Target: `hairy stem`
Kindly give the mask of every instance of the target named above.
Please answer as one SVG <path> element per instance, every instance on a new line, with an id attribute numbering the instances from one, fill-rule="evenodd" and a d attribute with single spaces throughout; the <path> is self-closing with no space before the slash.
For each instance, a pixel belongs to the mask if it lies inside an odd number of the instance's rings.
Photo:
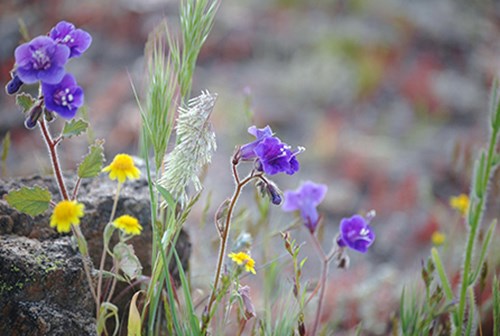
<path id="1" fill-rule="evenodd" d="M 63 200 L 69 200 L 68 194 L 60 166 L 56 148 L 59 142 L 54 142 L 48 129 L 43 115 L 39 120 L 39 124 L 43 138 L 48 148 L 54 173 L 56 180 L 61 196 Z"/>
<path id="2" fill-rule="evenodd" d="M 478 204 L 474 210 L 474 216 L 471 223 L 469 223 L 469 233 L 466 248 L 466 252 L 462 269 L 462 275 L 458 309 L 457 324 L 455 332 L 455 335 L 461 335 L 463 324 L 465 317 L 465 312 L 467 293 L 467 289 L 469 286 L 469 277 L 476 238 L 481 218 L 485 208 L 485 202 L 488 194 L 487 190 L 487 186 L 490 179 L 490 175 L 493 175 L 494 171 L 493 157 L 498 133 L 498 129 L 493 128 L 489 143 L 487 156 L 486 169 L 483 177 L 483 181 L 480 181 L 483 192 L 480 195 Z"/>
<path id="3" fill-rule="evenodd" d="M 204 319 L 202 327 L 202 334 L 205 335 L 212 315 L 212 308 L 217 296 L 217 290 L 219 283 L 222 268 L 226 251 L 232 215 L 237 201 L 244 186 L 250 181 L 261 175 L 254 175 L 253 172 L 247 177 L 240 181 L 236 167 L 236 163 L 232 165 L 233 176 L 236 186 L 231 198 L 225 223 L 222 234 L 220 236 L 220 244 L 216 269 L 212 291 L 206 309 L 206 319 Z"/>

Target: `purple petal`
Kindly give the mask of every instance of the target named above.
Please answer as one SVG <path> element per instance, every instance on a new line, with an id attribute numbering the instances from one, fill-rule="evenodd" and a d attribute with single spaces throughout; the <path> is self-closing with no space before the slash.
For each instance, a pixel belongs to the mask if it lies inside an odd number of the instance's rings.
<path id="1" fill-rule="evenodd" d="M 248 128 L 248 133 L 249 133 L 254 136 L 258 139 L 262 139 L 266 137 L 271 137 L 273 133 L 271 128 L 267 125 L 266 127 L 259 129 L 255 126 L 252 126 Z"/>
<path id="2" fill-rule="evenodd" d="M 46 109 L 58 113 L 61 117 L 69 119 L 74 117 L 79 107 L 83 105 L 84 97 L 83 90 L 78 86 L 74 77 L 70 74 L 66 74 L 60 83 L 53 85 L 42 82 L 42 91 L 44 95 Z"/>
<path id="3" fill-rule="evenodd" d="M 55 84 L 59 83 L 62 79 L 64 77 L 65 73 L 64 67 L 57 67 L 53 66 L 43 71 L 38 72 L 38 79 L 43 82 L 49 84 Z"/>
<path id="4" fill-rule="evenodd" d="M 287 212 L 298 210 L 299 210 L 302 203 L 301 196 L 300 192 L 292 191 L 288 190 L 284 192 L 284 202 L 281 209 Z"/>

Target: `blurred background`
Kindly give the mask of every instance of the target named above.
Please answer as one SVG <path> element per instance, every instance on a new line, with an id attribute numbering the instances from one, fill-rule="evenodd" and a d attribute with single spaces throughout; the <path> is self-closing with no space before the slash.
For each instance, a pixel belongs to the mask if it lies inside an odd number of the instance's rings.
<path id="1" fill-rule="evenodd" d="M 386 335 L 397 309 L 402 286 L 418 287 L 421 261 L 428 257 L 434 231 L 443 232 L 447 238 L 441 249 L 448 271 L 458 273 L 465 231 L 464 219 L 448 205 L 450 196 L 467 193 L 473 160 L 488 135 L 488 93 L 493 78 L 500 71 L 500 4 L 495 1 L 315 0 L 241 0 L 222 2 L 211 34 L 199 58 L 192 91 L 195 96 L 203 89 L 219 94 L 213 118 L 219 147 L 206 174 L 204 195 L 187 227 L 195 247 L 191 262 L 193 287 L 205 290 L 212 277 L 218 240 L 211 217 L 217 207 L 231 192 L 232 183 L 229 160 L 235 146 L 252 140 L 245 130 L 252 124 L 262 127 L 269 124 L 281 139 L 294 147 L 303 145 L 307 150 L 300 155 L 301 171 L 295 176 L 279 176 L 275 180 L 283 190 L 297 188 L 301 181 L 310 180 L 328 185 L 329 191 L 320 208 L 324 218 L 320 236 L 326 250 L 330 248 L 341 218 L 375 209 L 378 215 L 372 223 L 378 236 L 374 246 L 366 255 L 351 252 L 351 268 L 346 271 L 332 269 L 323 320 L 341 330 L 351 330 L 359 322 L 374 335 Z M 59 20 L 67 20 L 91 33 L 94 42 L 82 57 L 70 61 L 68 67 L 84 90 L 89 120 L 95 137 L 104 139 L 107 159 L 119 152 L 137 154 L 140 118 L 129 79 L 142 91 L 146 74 L 143 52 L 148 35 L 164 17 L 174 32 L 178 27 L 178 0 L 8 1 L 0 2 L 0 82 L 5 85 L 14 62 L 13 53 L 21 39 L 18 20 L 24 20 L 32 37 L 47 33 Z M 12 142 L 4 178 L 50 172 L 50 163 L 38 130 L 25 130 L 23 116 L 15 104 L 15 98 L 2 93 L 0 97 L 0 139 L 10 130 Z M 259 224 L 254 204 L 252 187 L 248 189 L 240 207 L 248 210 L 241 212 L 233 233 L 248 231 L 253 234 L 257 269 L 271 260 L 279 260 L 283 271 L 283 291 L 288 294 L 292 281 L 291 268 L 278 232 L 294 222 L 293 216 L 274 207 L 267 222 Z M 319 275 L 319 265 L 305 229 L 292 230 L 292 236 L 304 244 L 301 255 L 308 258 L 303 277 L 313 287 Z M 64 167 L 71 171 L 87 151 L 87 138 L 82 137 L 63 142 L 61 150 Z M 500 180 L 498 172 L 491 187 L 488 218 L 500 214 Z M 257 307 L 264 299 L 259 276 L 245 278 Z M 489 269 L 498 274 L 498 256 Z M 211 205 L 208 214 L 202 211 L 208 201 Z M 499 255 L 500 247 L 498 243 L 492 255 Z M 58 120 L 52 129 L 60 127 Z"/>

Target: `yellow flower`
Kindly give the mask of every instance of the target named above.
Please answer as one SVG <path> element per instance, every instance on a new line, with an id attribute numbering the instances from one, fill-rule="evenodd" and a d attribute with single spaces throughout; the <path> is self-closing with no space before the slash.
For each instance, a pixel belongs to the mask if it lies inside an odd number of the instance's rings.
<path id="1" fill-rule="evenodd" d="M 454 209 L 458 211 L 462 216 L 466 216 L 469 205 L 469 197 L 465 194 L 460 194 L 459 196 L 451 197 L 449 201 L 450 206 Z"/>
<path id="2" fill-rule="evenodd" d="M 143 229 L 136 218 L 128 215 L 123 215 L 113 220 L 113 224 L 116 228 L 120 229 L 126 233 L 126 234 L 135 235 L 139 235 Z"/>
<path id="3" fill-rule="evenodd" d="M 102 171 L 105 172 L 109 172 L 109 176 L 111 180 L 117 179 L 121 183 L 125 182 L 126 178 L 132 179 L 136 179 L 140 177 L 140 171 L 134 164 L 132 157 L 126 154 L 117 154 L 110 165 L 106 166 Z"/>
<path id="4" fill-rule="evenodd" d="M 442 245 L 445 241 L 446 239 L 446 235 L 443 233 L 439 231 L 436 231 L 432 234 L 431 239 L 432 243 L 437 246 L 438 246 Z"/>
<path id="5" fill-rule="evenodd" d="M 52 214 L 50 222 L 50 227 L 55 227 L 59 233 L 68 233 L 71 229 L 71 225 L 80 225 L 80 218 L 84 216 L 84 205 L 75 201 L 63 200 L 56 205 Z"/>
<path id="6" fill-rule="evenodd" d="M 231 253 L 228 255 L 233 261 L 239 265 L 244 265 L 247 272 L 252 272 L 250 273 L 256 274 L 255 267 L 255 261 L 247 254 L 243 252 L 240 252 L 236 253 Z"/>

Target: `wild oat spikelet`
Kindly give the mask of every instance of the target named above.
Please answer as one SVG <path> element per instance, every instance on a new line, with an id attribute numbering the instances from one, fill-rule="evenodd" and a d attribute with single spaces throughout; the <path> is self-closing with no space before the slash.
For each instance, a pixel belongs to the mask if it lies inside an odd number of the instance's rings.
<path id="1" fill-rule="evenodd" d="M 168 190 L 174 198 L 182 205 L 186 203 L 188 199 L 186 188 L 191 181 L 196 192 L 201 190 L 202 186 L 198 176 L 203 166 L 211 162 L 212 153 L 216 150 L 216 141 L 212 126 L 209 120 L 214 107 L 217 95 L 202 91 L 201 95 L 190 100 L 188 104 L 187 108 L 180 107 L 176 125 L 177 144 L 173 150 L 165 157 L 165 172 L 162 177 L 158 180 L 158 184 Z"/>

